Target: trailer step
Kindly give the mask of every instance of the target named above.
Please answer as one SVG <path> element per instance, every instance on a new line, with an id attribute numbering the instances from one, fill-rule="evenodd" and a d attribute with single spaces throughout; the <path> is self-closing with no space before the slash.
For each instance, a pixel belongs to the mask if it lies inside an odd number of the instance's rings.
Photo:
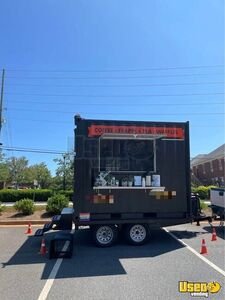
<path id="1" fill-rule="evenodd" d="M 44 225 L 44 226 L 42 230 L 44 231 L 42 232 L 46 232 L 50 230 L 51 228 L 52 230 L 53 223 L 51 222 L 47 223 Z"/>
<path id="2" fill-rule="evenodd" d="M 46 223 L 42 229 L 37 229 L 34 235 L 35 236 L 43 236 L 44 233 L 52 229 L 52 226 L 55 225 L 51 222 L 47 223 Z"/>
<path id="3" fill-rule="evenodd" d="M 43 236 L 43 232 L 44 234 L 43 229 L 37 229 L 34 235 L 35 236 Z"/>
<path id="4" fill-rule="evenodd" d="M 61 215 L 54 215 L 52 218 L 52 222 L 59 222 L 61 218 Z"/>
<path id="5" fill-rule="evenodd" d="M 69 228 L 61 227 L 61 215 L 56 215 L 54 216 L 53 216 L 51 221 L 45 224 L 42 229 L 38 229 L 35 233 L 35 236 L 41 236 L 46 232 L 52 230 L 65 230 Z M 71 221 L 72 223 L 72 218 Z M 72 227 L 72 224 L 71 225 Z"/>

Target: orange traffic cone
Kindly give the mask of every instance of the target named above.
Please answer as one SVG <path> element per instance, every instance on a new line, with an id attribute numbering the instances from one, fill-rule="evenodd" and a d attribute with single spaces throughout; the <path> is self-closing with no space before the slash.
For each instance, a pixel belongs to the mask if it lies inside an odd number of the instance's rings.
<path id="1" fill-rule="evenodd" d="M 24 233 L 28 234 L 32 234 L 31 223 L 29 223 L 28 226 L 28 228 L 26 232 Z"/>
<path id="2" fill-rule="evenodd" d="M 216 241 L 217 239 L 217 237 L 215 227 L 213 227 L 213 229 L 211 241 Z"/>
<path id="3" fill-rule="evenodd" d="M 47 252 L 46 248 L 45 241 L 43 238 L 41 242 L 40 254 L 44 256 Z"/>
<path id="4" fill-rule="evenodd" d="M 205 241 L 205 239 L 202 239 L 201 251 L 200 254 L 207 254 L 207 249 Z"/>

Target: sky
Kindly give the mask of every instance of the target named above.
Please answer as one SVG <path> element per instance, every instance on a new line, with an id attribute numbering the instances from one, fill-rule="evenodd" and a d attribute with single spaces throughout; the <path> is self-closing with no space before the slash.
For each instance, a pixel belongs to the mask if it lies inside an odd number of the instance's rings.
<path id="1" fill-rule="evenodd" d="M 0 69 L 5 69 L 5 77 L 3 107 L 4 122 L 0 138 L 4 146 L 69 151 L 73 149 L 74 131 L 74 115 L 79 112 L 83 118 L 100 119 L 162 121 L 190 121 L 190 147 L 191 157 L 204 153 L 208 153 L 224 143 L 224 0 L 144 0 L 138 1 L 120 0 L 38 0 L 0 0 Z M 45 162 L 53 173 L 56 167 L 53 159 L 59 155 L 28 153 L 5 151 L 7 157 L 25 155 L 31 164 Z"/>

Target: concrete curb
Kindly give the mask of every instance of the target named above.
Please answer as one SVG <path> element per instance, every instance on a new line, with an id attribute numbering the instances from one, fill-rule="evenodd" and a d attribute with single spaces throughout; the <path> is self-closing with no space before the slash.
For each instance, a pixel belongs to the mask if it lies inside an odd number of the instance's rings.
<path id="1" fill-rule="evenodd" d="M 19 221 L 15 220 L 11 220 L 13 221 L 0 221 L 0 226 L 3 225 L 29 225 L 27 224 L 31 223 L 31 225 L 43 225 L 51 221 L 52 220 L 44 220 L 46 221 L 38 220 L 17 220 Z"/>

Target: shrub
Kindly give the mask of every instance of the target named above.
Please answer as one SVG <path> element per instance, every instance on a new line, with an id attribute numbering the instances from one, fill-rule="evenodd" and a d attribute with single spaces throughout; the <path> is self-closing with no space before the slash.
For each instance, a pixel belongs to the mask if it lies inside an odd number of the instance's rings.
<path id="1" fill-rule="evenodd" d="M 55 195 L 49 198 L 47 202 L 46 211 L 52 214 L 59 214 L 64 207 L 68 207 L 69 205 L 69 201 L 67 197 L 61 194 L 55 194 Z"/>
<path id="2" fill-rule="evenodd" d="M 208 187 L 204 186 L 198 186 L 200 187 L 196 187 L 191 190 L 195 193 L 198 193 L 201 200 L 202 199 L 207 199 L 209 196 L 209 191 Z"/>
<path id="3" fill-rule="evenodd" d="M 200 207 L 201 209 L 205 209 L 209 207 L 208 206 L 205 202 L 201 200 L 200 203 Z"/>
<path id="4" fill-rule="evenodd" d="M 15 205 L 14 206 L 15 209 L 20 212 L 24 214 L 25 215 L 30 215 L 34 213 L 35 209 L 34 201 L 30 199 L 21 199 L 23 200 L 16 201 Z"/>
<path id="5" fill-rule="evenodd" d="M 53 193 L 51 190 L 43 189 L 34 189 L 20 190 L 16 190 L 2 189 L 4 190 L 0 190 L 0 201 L 3 202 L 15 202 L 25 198 L 27 199 L 28 198 L 33 200 L 34 198 L 34 201 L 47 201 L 49 197 L 50 197 L 54 194 Z"/>
<path id="6" fill-rule="evenodd" d="M 68 201 L 74 201 L 72 200 L 73 194 L 73 190 L 67 190 L 63 191 L 65 190 L 61 190 L 56 193 L 61 194 L 65 196 L 70 200 Z"/>
<path id="7" fill-rule="evenodd" d="M 0 216 L 1 214 L 5 209 L 5 206 L 1 204 L 3 203 L 0 202 Z"/>
<path id="8" fill-rule="evenodd" d="M 209 199 L 210 197 L 209 192 L 211 188 L 216 187 L 214 186 L 199 186 L 197 187 L 193 187 L 192 190 L 193 193 L 198 193 L 201 200 L 202 199 Z"/>

